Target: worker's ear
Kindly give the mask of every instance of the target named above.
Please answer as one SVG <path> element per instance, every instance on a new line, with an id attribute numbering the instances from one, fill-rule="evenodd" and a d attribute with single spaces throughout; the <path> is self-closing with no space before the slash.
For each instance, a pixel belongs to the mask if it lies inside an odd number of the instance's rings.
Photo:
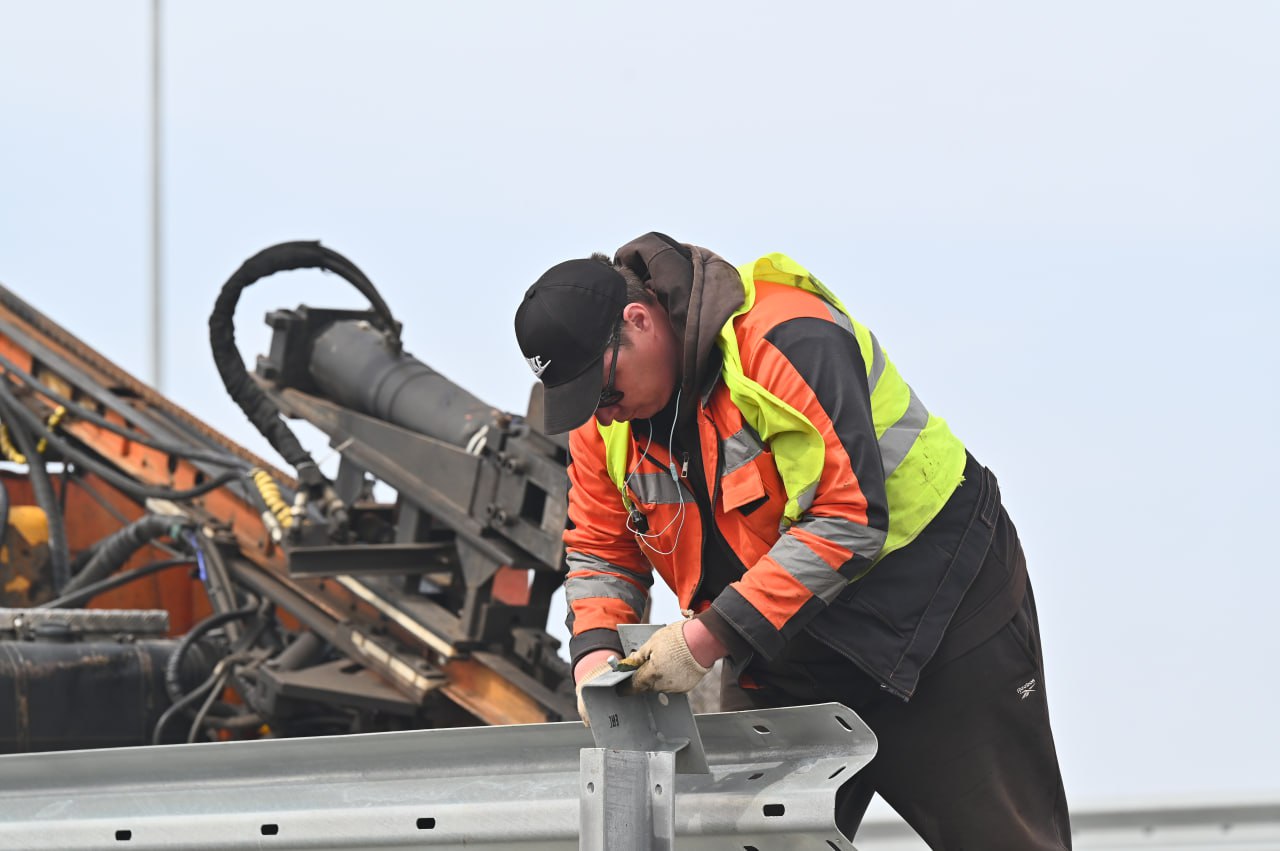
<path id="1" fill-rule="evenodd" d="M 636 274 L 642 282 L 651 283 L 660 292 L 668 291 L 673 284 L 678 288 L 687 287 L 692 281 L 692 252 L 688 247 L 659 232 L 650 232 L 622 246 L 616 253 L 615 263 L 626 267 Z"/>
<path id="2" fill-rule="evenodd" d="M 655 317 L 652 309 L 649 305 L 634 302 L 627 305 L 623 312 L 622 317 L 625 323 L 633 327 L 636 333 L 644 335 L 652 333 L 655 326 Z"/>

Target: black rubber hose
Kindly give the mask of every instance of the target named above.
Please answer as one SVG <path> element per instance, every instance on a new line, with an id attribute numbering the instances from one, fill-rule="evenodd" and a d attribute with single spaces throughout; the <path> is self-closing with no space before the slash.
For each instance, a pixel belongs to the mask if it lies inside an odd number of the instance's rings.
<path id="1" fill-rule="evenodd" d="M 157 561 L 107 578 L 81 588 L 73 593 L 65 593 L 59 597 L 36 606 L 35 608 L 76 608 L 101 594 L 170 568 L 195 564 L 194 557 L 187 557 Z"/>
<path id="2" fill-rule="evenodd" d="M 210 631 L 234 620 L 241 619 L 251 616 L 257 612 L 259 604 L 255 599 L 251 604 L 239 609 L 212 615 L 193 627 L 181 640 L 169 658 L 165 668 L 165 688 L 171 700 L 176 704 L 182 700 L 182 692 L 180 678 L 182 661 L 192 645 L 204 635 Z"/>
<path id="3" fill-rule="evenodd" d="M 94 411 L 73 401 L 45 385 L 0 354 L 0 366 L 4 366 L 5 371 L 34 391 L 67 409 L 68 413 L 136 443 L 189 460 L 221 465 L 248 468 L 254 466 L 248 461 L 229 453 L 202 450 L 170 442 L 147 435 L 113 422 Z"/>
<path id="4" fill-rule="evenodd" d="M 100 540 L 81 550 L 72 557 L 69 564 L 69 572 L 71 576 L 77 575 L 94 555 L 102 541 Z"/>
<path id="5" fill-rule="evenodd" d="M 62 589 L 63 595 L 80 590 L 109 576 L 125 563 L 131 556 L 154 539 L 167 536 L 175 539 L 180 529 L 191 524 L 182 518 L 162 515 L 149 514 L 143 516 L 106 538 L 96 550 L 93 556 L 79 573 L 72 577 Z"/>
<path id="6" fill-rule="evenodd" d="M 175 650 L 166 665 L 166 692 L 176 701 L 161 717 L 157 723 L 153 734 L 153 744 L 159 744 L 165 727 L 174 716 L 190 707 L 207 692 L 214 690 L 209 696 L 211 702 L 224 682 L 235 677 L 229 665 L 239 661 L 248 661 L 243 651 L 254 643 L 266 628 L 270 620 L 269 613 L 274 606 L 270 601 L 264 600 L 259 604 L 255 602 L 243 609 L 211 616 L 191 630 Z M 251 615 L 258 615 L 258 629 L 245 635 L 231 647 L 230 653 L 216 664 L 208 678 L 189 694 L 181 695 L 180 684 L 171 689 L 170 682 L 177 683 L 178 671 L 186 654 L 204 633 L 233 619 Z M 201 708 L 187 741 L 192 739 L 207 708 Z"/>
<path id="7" fill-rule="evenodd" d="M 152 744 L 157 745 L 161 744 L 164 729 L 177 714 L 192 706 L 195 702 L 203 697 L 207 691 L 215 686 L 223 678 L 223 673 L 216 669 L 206 680 L 195 689 L 185 695 L 181 695 L 161 716 L 157 722 L 153 732 Z"/>
<path id="8" fill-rule="evenodd" d="M 62 456 L 75 462 L 77 466 L 87 470 L 105 481 L 113 487 L 140 502 L 150 498 L 168 499 L 178 501 L 190 499 L 207 493 L 243 476 L 243 471 L 235 470 L 225 471 L 197 486 L 182 490 L 140 484 L 119 472 L 109 465 L 76 448 L 60 436 L 47 429 L 39 417 L 18 402 L 6 379 L 0 378 L 0 402 L 10 413 L 12 419 L 23 423 L 45 439 Z"/>
<path id="9" fill-rule="evenodd" d="M 22 412 L 28 413 L 6 389 L 4 394 L 0 394 L 0 407 L 18 450 L 26 457 L 33 493 L 38 505 L 46 514 L 49 544 L 51 577 L 55 593 L 60 593 L 69 580 L 69 554 L 64 522 L 56 495 L 47 471 L 44 459 L 36 450 L 37 443 L 28 430 L 29 424 L 23 423 Z"/>
<path id="10" fill-rule="evenodd" d="M 296 471 L 301 481 L 315 492 L 327 483 L 311 455 L 301 445 L 282 417 L 277 407 L 251 379 L 235 342 L 234 313 L 242 292 L 255 282 L 278 272 L 308 268 L 318 268 L 336 273 L 354 286 L 366 297 L 385 323 L 390 343 L 395 351 L 400 349 L 399 327 L 385 302 L 365 274 L 343 256 L 312 241 L 299 241 L 280 244 L 266 248 L 244 262 L 222 287 L 208 321 L 212 354 L 227 391 L 257 429 Z"/>

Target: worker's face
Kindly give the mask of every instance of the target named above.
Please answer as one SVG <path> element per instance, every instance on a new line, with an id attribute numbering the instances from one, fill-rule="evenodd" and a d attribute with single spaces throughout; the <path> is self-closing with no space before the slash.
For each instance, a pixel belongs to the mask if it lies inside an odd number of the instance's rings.
<path id="1" fill-rule="evenodd" d="M 659 307 L 632 302 L 623 312 L 622 344 L 618 346 L 611 388 L 609 384 L 610 367 L 613 360 L 613 345 L 606 353 L 603 364 L 602 389 L 614 389 L 616 402 L 597 408 L 595 416 L 601 424 L 647 418 L 656 414 L 665 407 L 675 390 L 677 352 L 674 335 L 664 310 Z"/>

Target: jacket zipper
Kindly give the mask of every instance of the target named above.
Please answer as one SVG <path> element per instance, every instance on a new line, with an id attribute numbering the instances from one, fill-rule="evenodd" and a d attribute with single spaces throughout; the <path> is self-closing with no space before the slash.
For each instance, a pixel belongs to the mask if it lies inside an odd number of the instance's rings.
<path id="1" fill-rule="evenodd" d="M 709 501 L 709 531 L 715 536 L 721 537 L 715 521 L 715 506 L 720 483 L 719 468 L 723 454 L 723 447 L 714 419 L 708 410 L 700 405 L 699 409 L 707 418 L 712 425 L 716 437 L 717 449 L 717 468 Z M 690 599 L 691 604 L 696 601 L 706 578 L 706 570 L 703 566 L 699 572 L 699 577 Z M 705 533 L 708 529 L 704 525 L 704 532 L 702 544 L 702 564 L 705 564 L 705 558 L 710 541 Z M 687 472 L 688 454 L 686 451 L 685 456 L 685 467 Z"/>

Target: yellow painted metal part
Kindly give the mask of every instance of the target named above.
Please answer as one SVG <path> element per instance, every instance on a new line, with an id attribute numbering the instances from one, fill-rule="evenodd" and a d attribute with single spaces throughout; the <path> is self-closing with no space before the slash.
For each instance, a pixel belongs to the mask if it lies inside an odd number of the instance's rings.
<path id="1" fill-rule="evenodd" d="M 12 506 L 9 513 L 9 524 L 3 531 L 3 543 L 0 547 L 0 604 L 9 607 L 29 607 L 50 598 L 53 590 L 48 587 L 47 566 L 49 557 L 47 516 L 37 506 Z"/>

